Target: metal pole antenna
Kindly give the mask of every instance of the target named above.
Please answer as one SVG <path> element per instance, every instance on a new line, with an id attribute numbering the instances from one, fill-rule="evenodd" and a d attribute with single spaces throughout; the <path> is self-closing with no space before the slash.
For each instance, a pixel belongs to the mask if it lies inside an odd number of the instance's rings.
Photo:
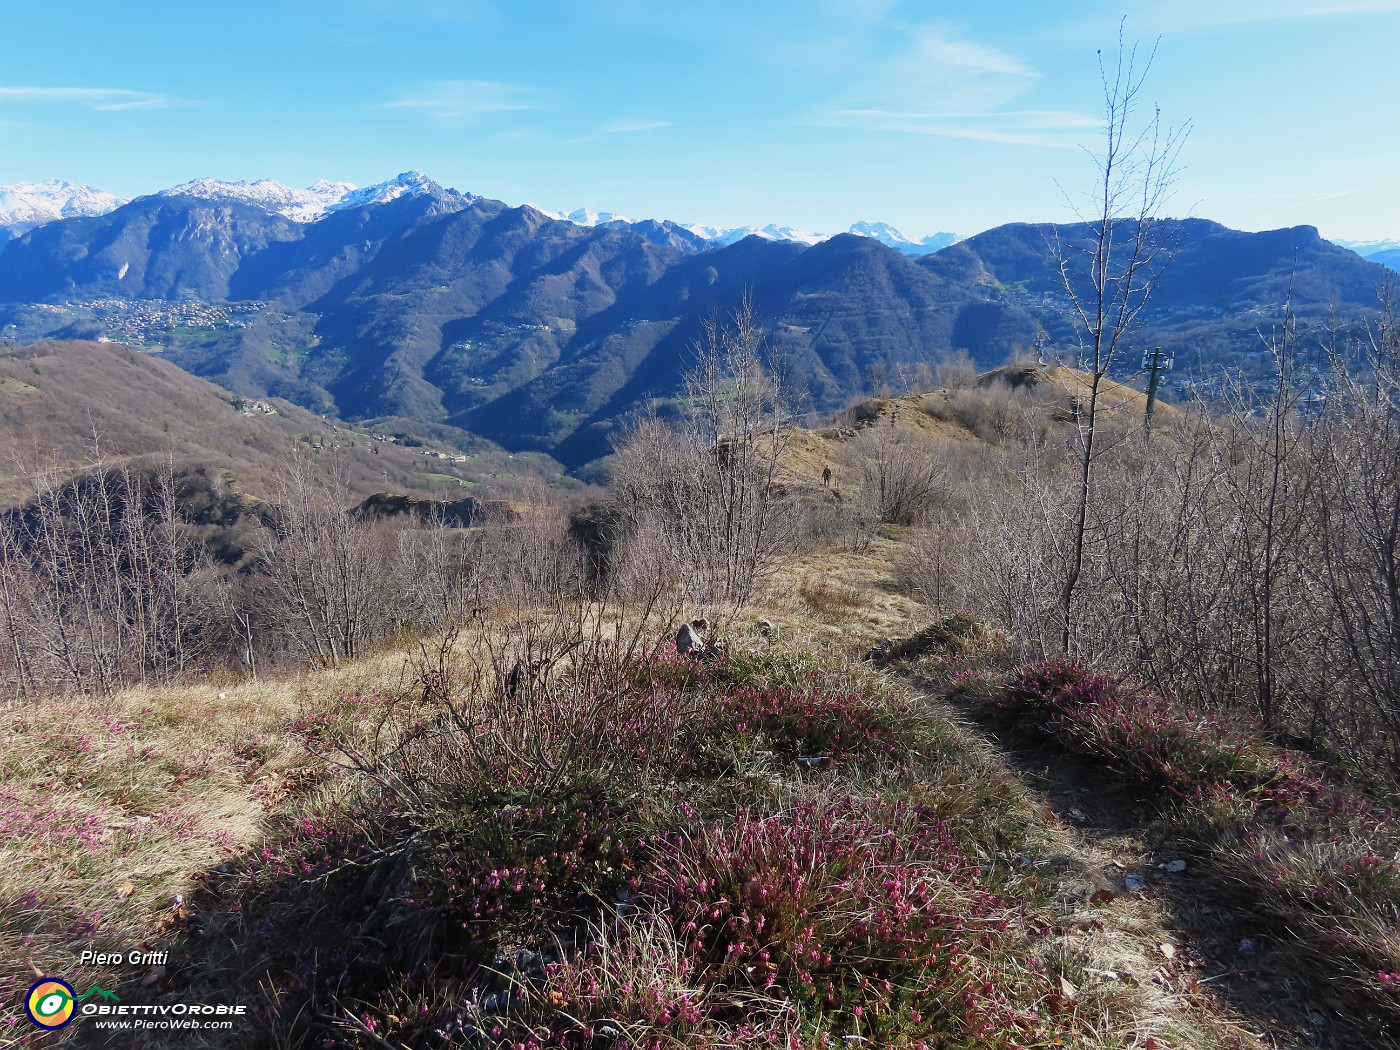
<path id="1" fill-rule="evenodd" d="M 1149 370 L 1149 380 L 1146 395 L 1146 405 L 1144 423 L 1145 434 L 1150 436 L 1153 412 L 1162 373 L 1172 369 L 1174 362 L 1174 354 L 1170 351 L 1165 351 L 1160 347 L 1155 347 L 1152 351 L 1143 355 L 1142 368 Z"/>

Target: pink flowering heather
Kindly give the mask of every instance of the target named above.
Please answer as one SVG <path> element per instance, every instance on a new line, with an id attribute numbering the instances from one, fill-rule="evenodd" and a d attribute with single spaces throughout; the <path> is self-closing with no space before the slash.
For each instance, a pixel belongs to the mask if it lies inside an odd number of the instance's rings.
<path id="1" fill-rule="evenodd" d="M 765 743 L 784 754 L 801 757 L 816 756 L 846 757 L 855 754 L 894 756 L 905 750 L 911 707 L 906 703 L 874 704 L 859 695 L 828 693 L 816 688 L 798 689 L 745 685 L 732 689 L 719 703 L 732 728 L 740 734 L 761 736 Z"/>
<path id="2" fill-rule="evenodd" d="M 801 805 L 777 817 L 741 812 L 733 822 L 711 826 L 677 849 L 650 889 L 664 900 L 688 959 L 707 979 L 732 987 L 788 996 L 838 1032 L 916 1035 L 921 1032 L 956 1030 L 966 1037 L 1022 1021 L 997 978 L 992 960 L 1006 930 L 1001 901 L 981 885 L 979 867 L 960 852 L 943 823 L 907 804 L 856 805 L 850 802 L 827 806 Z"/>
<path id="3" fill-rule="evenodd" d="M 26 850 L 31 848 L 44 851 L 79 847 L 92 853 L 104 848 L 110 837 L 106 824 L 102 816 L 86 808 L 76 799 L 62 803 L 50 797 L 19 791 L 10 785 L 0 784 L 0 846 L 8 840 Z"/>
<path id="4" fill-rule="evenodd" d="M 619 888 L 633 878 L 640 843 L 624 822 L 621 811 L 599 798 L 583 795 L 562 800 L 538 802 L 497 811 L 489 826 L 475 829 L 464 842 L 445 841 L 440 874 L 411 905 L 425 909 L 456 928 L 469 939 L 495 940 L 504 921 L 519 929 L 544 916 L 593 901 L 609 901 Z"/>

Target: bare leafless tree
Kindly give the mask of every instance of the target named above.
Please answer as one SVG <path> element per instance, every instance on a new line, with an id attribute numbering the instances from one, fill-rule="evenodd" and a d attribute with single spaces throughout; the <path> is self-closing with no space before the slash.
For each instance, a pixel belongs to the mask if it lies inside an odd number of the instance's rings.
<path id="1" fill-rule="evenodd" d="M 1334 630 L 1333 659 L 1343 670 L 1331 693 L 1345 710 L 1334 713 L 1337 720 L 1345 718 L 1363 738 L 1374 725 L 1388 740 L 1386 757 L 1393 771 L 1400 774 L 1400 326 L 1396 326 L 1391 286 L 1382 289 L 1382 307 L 1362 369 L 1355 373 L 1336 368 L 1329 393 L 1328 411 L 1316 429 L 1312 447 L 1313 471 L 1322 481 L 1317 487 L 1318 527 L 1324 554 L 1320 566 Z"/>
<path id="2" fill-rule="evenodd" d="M 349 513 L 349 493 L 339 480 L 313 468 L 303 456 L 291 455 L 279 478 L 273 522 L 259 530 L 252 544 L 258 558 L 261 612 L 307 660 L 321 666 L 336 666 L 363 653 L 367 645 L 385 635 L 387 623 L 400 607 L 398 591 L 404 583 L 392 556 L 398 547 L 389 530 Z"/>
<path id="3" fill-rule="evenodd" d="M 1106 62 L 1100 52 L 1100 76 L 1103 92 L 1103 141 L 1099 151 L 1091 153 L 1098 174 L 1084 206 L 1071 205 L 1081 222 L 1068 233 L 1052 232 L 1051 247 L 1078 325 L 1077 364 L 1089 377 L 1088 389 L 1078 403 L 1078 491 L 1072 523 L 1071 555 L 1061 591 L 1061 648 L 1068 653 L 1073 639 L 1076 595 L 1083 571 L 1093 490 L 1103 384 L 1145 308 L 1172 250 L 1159 216 L 1179 170 L 1179 155 L 1189 129 L 1164 127 L 1157 106 L 1145 121 L 1139 121 L 1145 84 L 1156 50 L 1140 56 L 1138 45 L 1125 43 L 1121 27 L 1116 59 Z"/>
<path id="4" fill-rule="evenodd" d="M 843 458 L 859 479 L 859 493 L 875 519 L 883 523 L 907 526 L 921 523 L 931 514 L 943 480 L 942 459 L 936 442 L 914 427 L 898 422 L 898 405 L 892 403 L 886 411 L 886 416 L 865 429 L 843 449 Z"/>
<path id="5" fill-rule="evenodd" d="M 173 464 L 98 464 L 66 480 L 45 471 L 33 475 L 35 498 L 0 518 L 0 622 L 9 679 L 20 696 L 44 690 L 107 693 L 133 684 L 175 680 L 218 659 L 227 591 L 210 561 L 186 529 L 178 509 Z"/>
<path id="6" fill-rule="evenodd" d="M 737 607 L 751 600 L 756 586 L 790 547 L 791 516 L 785 514 L 786 496 L 780 481 L 781 457 L 788 441 L 784 425 L 782 371 L 763 359 L 763 338 L 748 297 L 727 322 L 709 318 L 694 348 L 695 364 L 685 378 L 682 420 L 672 427 L 654 417 L 642 422 L 621 446 L 612 471 L 615 497 L 629 523 L 629 536 L 652 538 L 689 600 L 702 604 L 723 603 Z"/>

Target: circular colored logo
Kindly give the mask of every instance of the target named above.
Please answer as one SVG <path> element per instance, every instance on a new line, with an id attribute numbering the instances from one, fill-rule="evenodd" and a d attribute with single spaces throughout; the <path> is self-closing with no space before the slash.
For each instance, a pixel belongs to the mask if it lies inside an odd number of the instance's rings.
<path id="1" fill-rule="evenodd" d="M 76 992 L 70 984 L 57 978 L 45 977 L 33 985 L 29 991 L 26 1002 L 26 1010 L 31 1020 L 40 1027 L 52 1030 L 62 1028 L 72 1020 L 75 1010 Z"/>

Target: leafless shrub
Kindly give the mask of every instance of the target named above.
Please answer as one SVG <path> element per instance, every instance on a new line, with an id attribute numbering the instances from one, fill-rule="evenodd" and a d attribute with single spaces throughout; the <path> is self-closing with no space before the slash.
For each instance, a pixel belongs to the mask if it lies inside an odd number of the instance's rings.
<path id="1" fill-rule="evenodd" d="M 172 680 L 209 665 L 221 648 L 227 593 L 217 572 L 192 540 L 177 511 L 173 470 L 169 463 L 159 466 L 97 467 L 63 483 L 50 474 L 35 477 L 36 498 L 0 519 L 0 671 L 21 697 L 40 692 L 109 692 L 135 684 Z"/>
<path id="2" fill-rule="evenodd" d="M 1034 654 L 1053 651 L 1055 575 L 1064 555 L 1060 544 L 1066 513 L 1066 484 L 1054 461 L 1032 445 L 1014 451 L 986 450 L 973 472 L 962 478 L 949 497 L 947 513 L 914 542 L 901 567 L 901 574 L 925 600 L 945 609 L 968 609 L 1013 631 Z"/>
<path id="3" fill-rule="evenodd" d="M 411 680 L 404 696 L 385 699 L 375 721 L 336 741 L 347 760 L 397 801 L 414 812 L 434 813 L 468 798 L 499 795 L 542 797 L 579 780 L 625 770 L 634 789 L 654 764 L 668 762 L 687 740 L 686 727 L 694 721 L 691 695 L 648 679 L 654 642 L 666 621 L 656 589 L 625 606 L 584 600 L 583 592 L 558 592 L 546 603 L 497 608 L 443 634 L 435 643 L 422 642 L 408 665 Z"/>
<path id="4" fill-rule="evenodd" d="M 388 530 L 398 546 L 391 554 L 392 561 L 410 584 L 402 589 L 398 617 L 404 623 L 424 630 L 443 629 L 466 621 L 481 604 L 488 575 L 485 562 L 473 534 L 447 527 L 443 521 L 434 520 L 426 522 L 410 522 Z"/>
<path id="5" fill-rule="evenodd" d="M 536 501 L 519 520 L 500 522 L 477 531 L 471 536 L 469 557 L 475 567 L 481 601 L 488 607 L 524 608 L 536 605 L 544 606 L 560 601 L 562 595 L 578 596 L 585 591 L 587 577 L 584 551 L 571 531 L 567 515 L 562 507 L 552 507 L 536 494 Z"/>
<path id="6" fill-rule="evenodd" d="M 977 370 L 968 352 L 964 349 L 955 352 L 941 362 L 933 372 L 933 385 L 940 389 L 951 391 L 961 390 L 970 386 L 976 381 Z"/>
<path id="7" fill-rule="evenodd" d="M 274 657 L 279 638 L 297 659 L 319 666 L 338 666 L 394 639 L 405 643 L 420 633 L 443 630 L 466 620 L 494 588 L 498 595 L 530 586 L 529 576 L 555 564 L 553 556 L 543 557 L 535 544 L 521 541 L 531 530 L 531 523 L 497 522 L 483 529 L 462 530 L 430 517 L 375 518 L 352 513 L 353 498 L 335 475 L 312 467 L 304 457 L 293 455 L 283 467 L 268 521 L 250 542 L 255 560 L 238 622 L 242 633 L 256 651 Z"/>
<path id="8" fill-rule="evenodd" d="M 862 554 L 868 548 L 876 532 L 878 520 L 871 512 L 867 501 L 857 498 L 850 498 L 831 491 L 803 496 L 791 508 L 795 547 L 800 550 L 813 550 L 843 548 Z"/>
<path id="9" fill-rule="evenodd" d="M 1317 581 L 1331 615 L 1332 657 L 1337 663 L 1336 681 L 1329 693 L 1332 721 L 1350 737 L 1384 736 L 1387 762 L 1400 774 L 1400 555 L 1396 549 L 1400 531 L 1400 371 L 1390 343 L 1394 328 L 1383 326 L 1369 376 L 1340 375 L 1333 385 L 1330 412 L 1317 426 L 1309 464 L 1322 480 L 1316 487 L 1317 533 L 1325 555 Z"/>
<path id="10" fill-rule="evenodd" d="M 1045 441 L 1056 412 L 1053 396 L 1040 391 L 1033 383 L 1014 386 L 999 379 L 982 386 L 956 388 L 948 399 L 947 410 L 952 418 L 982 440 L 992 444 L 1029 441 L 1038 443 Z"/>
<path id="11" fill-rule="evenodd" d="M 286 636 L 307 660 L 319 666 L 336 666 L 363 654 L 372 643 L 388 635 L 408 583 L 397 569 L 397 546 L 391 525 L 361 520 L 349 513 L 350 497 L 342 484 L 312 470 L 304 458 L 293 456 L 279 477 L 275 501 L 276 522 L 261 529 L 252 543 L 258 559 L 262 612 L 269 628 Z"/>
<path id="12" fill-rule="evenodd" d="M 886 524 L 913 525 L 926 519 L 932 511 L 943 481 L 943 472 L 938 443 L 913 427 L 898 423 L 896 411 L 890 411 L 889 418 L 865 429 L 842 449 L 842 458 L 859 479 L 860 499 L 874 518 Z"/>
<path id="13" fill-rule="evenodd" d="M 747 300 L 726 326 L 711 319 L 695 349 L 697 362 L 686 382 L 686 416 L 681 426 L 669 427 L 654 417 L 641 423 L 620 448 L 613 467 L 614 496 L 632 542 L 647 541 L 652 549 L 640 559 L 658 574 L 674 580 L 689 603 L 706 607 L 720 603 L 737 608 L 749 601 L 758 582 L 771 572 L 793 543 L 786 494 L 778 482 L 780 461 L 787 442 L 781 415 L 782 393 L 780 372 L 763 367 L 760 332 Z"/>

